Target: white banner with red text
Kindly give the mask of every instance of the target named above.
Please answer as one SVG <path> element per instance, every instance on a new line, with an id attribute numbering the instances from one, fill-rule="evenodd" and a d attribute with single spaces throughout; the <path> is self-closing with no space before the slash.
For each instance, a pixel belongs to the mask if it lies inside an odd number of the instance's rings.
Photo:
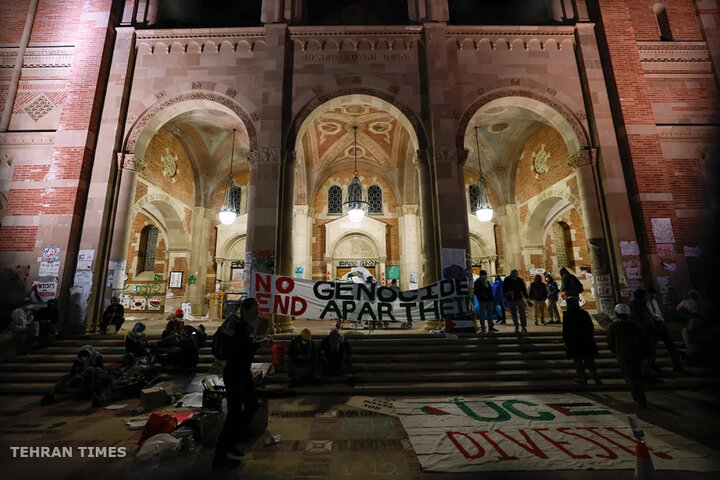
<path id="1" fill-rule="evenodd" d="M 459 279 L 443 280 L 417 290 L 399 291 L 374 283 L 353 283 L 322 281 L 318 282 L 256 272 L 251 272 L 249 296 L 257 298 L 260 313 L 280 314 L 309 319 L 341 319 L 353 321 L 371 321 L 410 322 L 451 318 L 467 317 L 472 311 L 471 289 L 468 281 Z"/>
<path id="2" fill-rule="evenodd" d="M 627 416 L 586 398 L 570 394 L 557 395 L 516 395 L 407 399 L 392 401 L 423 469 L 427 471 L 441 472 L 577 470 L 588 469 L 633 469 L 635 465 L 635 440 Z M 655 469 L 661 470 L 720 471 L 720 454 L 702 445 L 643 421 L 640 421 Z"/>

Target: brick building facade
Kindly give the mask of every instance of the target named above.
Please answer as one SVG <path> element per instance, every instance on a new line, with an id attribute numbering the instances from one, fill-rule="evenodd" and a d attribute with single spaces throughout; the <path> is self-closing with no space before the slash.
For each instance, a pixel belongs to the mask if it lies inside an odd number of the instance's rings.
<path id="1" fill-rule="evenodd" d="M 55 284 L 64 321 L 72 329 L 92 325 L 110 295 L 124 295 L 144 304 L 138 315 L 158 315 L 190 302 L 194 313 L 205 314 L 211 292 L 236 288 L 246 261 L 272 254 L 275 271 L 314 280 L 339 277 L 354 265 L 367 266 L 381 282 L 398 275 L 402 289 L 431 282 L 440 277 L 443 248 L 465 248 L 470 265 L 503 274 L 517 267 L 523 275 L 570 266 L 593 288 L 592 303 L 604 311 L 637 287 L 656 285 L 668 307 L 690 288 L 707 288 L 703 260 L 709 251 L 706 223 L 717 213 L 709 199 L 718 113 L 719 4 L 718 0 L 540 0 L 524 11 L 519 0 L 484 13 L 463 0 L 410 0 L 406 2 L 282 0 L 227 2 L 227 13 L 171 9 L 163 0 L 21 0 L 0 5 L 4 28 L 0 34 L 0 263 L 14 293 L 6 299 L 8 309 L 38 281 Z M 348 222 L 342 206 L 357 158 L 358 177 L 373 209 L 360 225 Z M 473 213 L 474 189 L 481 170 L 495 214 L 491 222 L 481 223 Z M 231 170 L 239 213 L 234 225 L 222 225 L 217 219 Z"/>

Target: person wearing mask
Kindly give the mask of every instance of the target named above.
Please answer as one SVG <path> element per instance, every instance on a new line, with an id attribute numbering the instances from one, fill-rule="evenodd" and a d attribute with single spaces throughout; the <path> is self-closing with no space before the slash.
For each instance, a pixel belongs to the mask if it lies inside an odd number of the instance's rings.
<path id="1" fill-rule="evenodd" d="M 569 271 L 566 267 L 560 268 L 561 282 L 561 289 L 565 294 L 566 299 L 573 298 L 571 297 L 579 298 L 580 294 L 584 291 L 582 284 L 576 276 L 569 272 Z"/>
<path id="2" fill-rule="evenodd" d="M 105 310 L 102 317 L 100 325 L 100 334 L 106 334 L 108 325 L 115 325 L 115 334 L 119 331 L 124 321 L 124 308 L 117 297 L 112 297 L 110 300 L 110 304 Z"/>
<path id="3" fill-rule="evenodd" d="M 346 339 L 337 329 L 332 329 L 326 338 L 320 343 L 319 350 L 324 372 L 330 376 L 346 374 L 349 381 L 352 377 L 351 368 L 351 352 L 350 347 Z"/>
<path id="4" fill-rule="evenodd" d="M 559 298 L 559 286 L 552 276 L 549 272 L 545 272 L 546 285 L 548 293 L 548 308 L 549 324 L 555 324 L 560 323 L 561 317 L 557 305 Z"/>
<path id="5" fill-rule="evenodd" d="M 527 334 L 527 329 L 526 312 L 525 308 L 526 302 L 531 305 L 528 299 L 528 295 L 524 280 L 518 276 L 518 270 L 513 269 L 508 277 L 506 277 L 503 283 L 503 289 L 506 301 L 509 307 L 516 334 L 520 332 L 520 327 L 522 327 L 522 335 Z M 520 318 L 520 323 L 518 323 L 518 314 Z"/>
<path id="6" fill-rule="evenodd" d="M 659 339 L 662 340 L 666 347 L 673 363 L 673 368 L 676 373 L 683 373 L 684 371 L 679 353 L 671 336 L 662 312 L 657 301 L 657 291 L 653 288 L 649 288 L 647 292 L 647 299 L 646 308 L 649 316 L 654 325 L 654 329 Z"/>
<path id="7" fill-rule="evenodd" d="M 253 298 L 245 298 L 240 305 L 240 314 L 234 313 L 230 314 L 215 334 L 212 350 L 215 357 L 226 362 L 223 372 L 223 380 L 227 394 L 227 415 L 217 445 L 213 462 L 213 469 L 235 466 L 244 454 L 236 446 L 249 427 L 251 420 L 259 407 L 258 401 L 251 372 L 251 366 L 254 355 L 261 346 L 273 344 L 270 336 L 260 339 L 256 338 L 255 331 L 259 324 L 257 301 Z"/>
<path id="8" fill-rule="evenodd" d="M 146 325 L 141 322 L 137 322 L 133 327 L 134 328 L 125 335 L 125 353 L 133 356 L 134 358 L 146 355 L 147 351 L 150 347 L 145 334 Z"/>
<path id="9" fill-rule="evenodd" d="M 310 381 L 315 381 L 318 357 L 315 345 L 312 340 L 312 336 L 310 330 L 306 328 L 302 330 L 300 335 L 294 337 L 291 341 L 288 349 L 287 360 L 288 374 L 291 387 L 298 385 L 299 380 L 306 379 Z"/>
<path id="10" fill-rule="evenodd" d="M 545 317 L 545 308 L 546 306 L 545 301 L 549 295 L 546 287 L 542 280 L 542 275 L 536 274 L 530 286 L 529 298 L 531 299 L 534 305 L 535 321 L 535 325 L 538 326 L 538 318 L 544 327 L 546 325 L 544 315 Z"/>
<path id="11" fill-rule="evenodd" d="M 562 326 L 563 338 L 568 356 L 573 360 L 576 372 L 575 383 L 586 384 L 587 380 L 585 369 L 589 371 L 596 384 L 602 384 L 596 368 L 595 359 L 598 355 L 598 351 L 594 336 L 594 325 L 591 317 L 588 312 L 581 308 L 577 299 L 573 298 L 568 301 L 568 308 L 563 314 Z"/>
<path id="12" fill-rule="evenodd" d="M 496 274 L 495 276 L 495 280 L 492 285 L 493 294 L 493 298 L 498 318 L 496 324 L 506 324 L 506 307 L 503 289 L 503 281 L 501 278 L 501 276 Z"/>
<path id="13" fill-rule="evenodd" d="M 183 318 L 184 314 L 182 309 L 178 307 L 172 316 L 168 317 L 168 321 L 164 330 L 160 337 L 164 339 L 170 336 L 174 336 L 178 339 L 180 335 L 184 326 Z"/>
<path id="14" fill-rule="evenodd" d="M 644 358 L 648 355 L 649 339 L 645 329 L 635 322 L 631 321 L 630 307 L 625 304 L 616 304 L 615 309 L 616 320 L 609 326 L 607 331 L 608 345 L 612 353 L 616 355 L 622 374 L 630 390 L 636 406 L 647 408 L 647 402 L 644 387 L 642 367 Z"/>
<path id="15" fill-rule="evenodd" d="M 488 331 L 495 332 L 498 330 L 494 328 L 493 322 L 494 300 L 492 288 L 485 270 L 481 270 L 479 277 L 475 280 L 473 290 L 474 296 L 478 303 L 479 319 L 482 333 L 486 333 L 485 318 L 487 318 Z"/>

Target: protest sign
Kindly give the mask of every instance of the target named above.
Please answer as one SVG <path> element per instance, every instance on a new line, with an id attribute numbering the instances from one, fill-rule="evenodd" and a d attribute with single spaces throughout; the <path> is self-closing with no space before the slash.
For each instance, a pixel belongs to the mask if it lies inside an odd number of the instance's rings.
<path id="1" fill-rule="evenodd" d="M 398 415 L 409 437 L 423 470 L 439 472 L 579 470 L 584 469 L 632 469 L 635 465 L 635 442 L 628 424 L 627 416 L 586 398 L 569 394 L 557 395 L 517 395 L 406 399 L 393 401 Z M 660 470 L 717 471 L 720 467 L 720 455 L 708 448 L 646 422 L 639 422 L 639 426 L 644 430 L 654 465 Z"/>
<path id="2" fill-rule="evenodd" d="M 317 282 L 261 273 L 253 271 L 251 276 L 250 295 L 257 299 L 260 313 L 288 315 L 310 319 L 343 319 L 353 321 L 369 320 L 399 322 L 434 320 L 460 315 L 468 315 L 472 310 L 471 288 L 468 281 L 463 279 L 443 280 L 420 289 L 400 292 L 378 284 L 334 282 L 328 281 Z"/>

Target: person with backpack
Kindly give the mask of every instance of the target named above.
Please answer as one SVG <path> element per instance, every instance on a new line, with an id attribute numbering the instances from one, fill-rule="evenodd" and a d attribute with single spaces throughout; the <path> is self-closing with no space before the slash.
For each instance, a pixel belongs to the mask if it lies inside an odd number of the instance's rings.
<path id="1" fill-rule="evenodd" d="M 532 306 L 528 299 L 528 294 L 525 282 L 519 275 L 518 270 L 513 269 L 510 274 L 503 282 L 503 291 L 509 307 L 516 334 L 527 334 L 526 310 L 525 309 L 526 302 Z M 520 318 L 520 323 L 518 323 L 518 314 Z M 522 326 L 522 331 L 519 330 Z"/>
<path id="2" fill-rule="evenodd" d="M 561 289 L 565 294 L 567 301 L 571 298 L 579 298 L 584 289 L 581 282 L 576 276 L 569 272 L 567 268 L 564 267 L 560 269 L 561 281 Z"/>
<path id="3" fill-rule="evenodd" d="M 489 281 L 485 270 L 481 270 L 479 276 L 474 283 L 473 293 L 478 305 L 478 316 L 481 327 L 481 333 L 486 333 L 485 318 L 487 317 L 488 330 L 491 332 L 495 332 L 498 330 L 494 328 L 493 320 L 494 300 L 492 286 Z"/>
<path id="4" fill-rule="evenodd" d="M 212 347 L 213 355 L 218 359 L 226 362 L 223 372 L 223 380 L 227 394 L 227 415 L 218 442 L 213 462 L 213 469 L 235 466 L 244 454 L 236 446 L 248 428 L 251 420 L 259 407 L 251 372 L 251 366 L 255 352 L 263 345 L 271 345 L 273 340 L 270 336 L 260 339 L 256 337 L 255 332 L 259 322 L 258 313 L 258 304 L 255 298 L 245 298 L 240 305 L 240 314 L 231 313 L 214 335 Z"/>
<path id="5" fill-rule="evenodd" d="M 594 335 L 594 326 L 593 321 L 589 313 L 581 308 L 577 299 L 571 298 L 568 302 L 568 309 L 563 313 L 562 328 L 563 338 L 568 357 L 573 360 L 576 372 L 575 383 L 586 384 L 587 380 L 585 369 L 589 371 L 596 384 L 600 385 L 602 382 L 596 368 L 595 359 L 599 354 Z"/>
<path id="6" fill-rule="evenodd" d="M 550 272 L 545 272 L 545 277 L 548 294 L 548 306 L 549 324 L 556 324 L 560 323 L 561 317 L 557 305 L 559 298 L 559 286 Z"/>

